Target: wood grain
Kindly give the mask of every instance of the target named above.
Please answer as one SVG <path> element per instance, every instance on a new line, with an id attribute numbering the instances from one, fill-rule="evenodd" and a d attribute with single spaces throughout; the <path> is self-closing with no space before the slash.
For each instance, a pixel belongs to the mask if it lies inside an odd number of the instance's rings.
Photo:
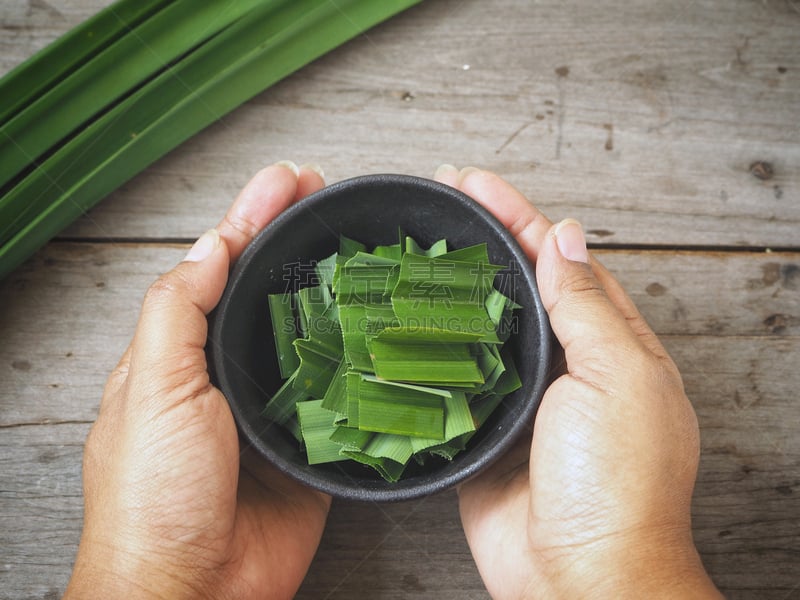
<path id="1" fill-rule="evenodd" d="M 617 274 L 678 363 L 700 421 L 704 452 L 694 500 L 694 531 L 699 550 L 714 579 L 731 598 L 786 598 L 796 584 L 800 550 L 800 443 L 796 430 L 800 409 L 795 399 L 800 377 L 797 366 L 800 313 L 799 254 L 604 251 L 600 258 Z M 166 244 L 54 243 L 0 285 L 0 398 L 0 465 L 4 474 L 0 503 L 0 564 L 6 565 L 0 598 L 54 598 L 65 588 L 81 526 L 80 463 L 83 440 L 95 416 L 104 381 L 132 334 L 141 298 L 150 282 L 184 256 L 186 247 Z M 461 532 L 454 495 L 447 493 L 420 501 L 389 505 L 335 503 L 323 542 L 298 598 L 487 598 Z"/>
<path id="2" fill-rule="evenodd" d="M 582 219 L 592 241 L 602 244 L 697 245 L 797 247 L 800 209 L 800 14 L 789 0 L 710 2 L 603 2 L 502 0 L 428 0 L 333 52 L 260 95 L 136 177 L 66 232 L 69 237 L 116 238 L 193 238 L 209 227 L 247 179 L 262 165 L 285 158 L 321 163 L 332 181 L 370 172 L 389 171 L 429 176 L 441 162 L 489 167 L 507 177 L 556 219 L 569 215 Z M 0 72 L 12 66 L 106 2 L 99 0 L 12 1 L 0 9 Z M 766 181 L 751 175 L 750 166 L 759 161 L 770 162 L 774 174 Z"/>
<path id="3" fill-rule="evenodd" d="M 674 1 L 428 0 L 315 62 L 239 108 L 134 178 L 63 233 L 62 241 L 48 246 L 0 284 L 0 599 L 58 599 L 66 584 L 81 529 L 82 505 L 80 473 L 83 442 L 96 413 L 105 379 L 131 338 L 146 286 L 183 257 L 188 245 L 164 242 L 194 239 L 217 220 L 248 178 L 263 165 L 285 158 L 322 164 L 330 182 L 369 172 L 401 172 L 428 177 L 440 162 L 489 167 L 504 175 L 553 218 L 578 217 L 595 245 L 613 248 L 597 253 L 619 278 L 679 365 L 701 426 L 703 454 L 694 499 L 694 535 L 705 565 L 728 598 L 800 598 L 800 405 L 796 400 L 800 379 L 800 91 L 800 6 L 791 0 Z M 419 501 L 389 505 L 334 504 L 323 542 L 298 598 L 354 598 L 487 599 L 460 528 L 453 492 Z M 4 73 L 109 2 L 105 0 L 4 0 L 0 5 L 0 73 Z M 753 163 L 770 163 L 771 176 L 754 176 Z M 785 248 L 787 252 L 753 252 L 765 248 Z"/>

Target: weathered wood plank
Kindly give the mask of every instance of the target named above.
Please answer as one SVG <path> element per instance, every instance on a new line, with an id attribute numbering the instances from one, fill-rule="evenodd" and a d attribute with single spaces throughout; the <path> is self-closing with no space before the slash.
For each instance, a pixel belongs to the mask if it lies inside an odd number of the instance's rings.
<path id="1" fill-rule="evenodd" d="M 797 582 L 795 573 L 800 560 L 800 438 L 795 434 L 800 410 L 795 398 L 800 376 L 797 369 L 800 296 L 797 254 L 622 252 L 600 252 L 604 261 L 614 270 L 666 344 L 684 374 L 687 391 L 696 406 L 703 436 L 703 457 L 695 498 L 695 537 L 708 569 L 730 597 L 784 598 Z M 0 286 L 0 398 L 0 466 L 4 475 L 0 496 L 0 563 L 5 566 L 3 591 L 9 599 L 56 596 L 66 583 L 80 530 L 80 450 L 91 420 L 95 415 L 104 380 L 130 338 L 142 296 L 150 281 L 184 256 L 185 246 L 54 243 Z M 383 506 L 336 503 L 322 546 L 299 597 L 486 598 L 463 538 L 452 493 L 419 502 Z"/>
<path id="2" fill-rule="evenodd" d="M 68 244 L 58 243 L 49 245 L 31 261 L 0 284 L 0 332 L 5 342 L 0 349 L 0 387 L 11 397 L 21 398 L 2 408 L 0 424 L 93 419 L 104 380 L 131 338 L 143 292 L 158 275 L 182 259 L 186 247 L 154 245 Z M 616 273 L 655 330 L 662 335 L 766 336 L 796 336 L 800 334 L 800 258 L 795 254 L 717 254 L 615 251 L 598 253 Z"/>
<path id="3" fill-rule="evenodd" d="M 791 2 L 649 2 L 636 4 L 612 0 L 593 3 L 519 0 L 465 1 L 429 0 L 330 54 L 250 102 L 131 181 L 68 231 L 69 236 L 195 237 L 213 221 L 249 176 L 263 164 L 285 158 L 320 162 L 332 181 L 368 172 L 391 171 L 428 176 L 439 163 L 476 164 L 500 171 L 556 218 L 570 214 L 584 221 L 593 242 L 676 245 L 718 244 L 769 247 L 797 246 L 800 217 L 800 66 L 800 16 Z M 8 69 L 85 14 L 106 3 L 102 0 L 26 2 L 15 0 L 0 12 L 0 70 Z M 751 163 L 769 161 L 775 174 L 767 181 L 749 173 Z M 66 18 L 43 18 L 44 5 Z"/>
<path id="4" fill-rule="evenodd" d="M 800 444 L 795 433 L 800 411 L 787 389 L 796 367 L 796 340 L 772 337 L 754 338 L 727 337 L 723 343 L 710 336 L 668 337 L 667 344 L 684 372 L 688 391 L 697 408 L 703 436 L 703 458 L 694 501 L 694 532 L 701 555 L 715 580 L 729 597 L 785 598 L 797 581 L 800 496 Z M 454 598 L 481 598 L 485 596 L 461 533 L 453 494 L 449 493 L 422 501 L 385 506 L 336 503 L 321 547 L 299 597 Z M 5 477 L 0 500 L 0 538 L 4 564 L 9 565 L 4 590 L 8 598 L 39 597 L 43 590 L 64 589 L 80 530 L 80 448 L 89 424 L 4 426 L 0 435 L 0 459 Z M 775 373 L 771 378 L 751 375 L 750 367 Z M 741 356 L 758 355 L 760 362 L 754 366 Z M 743 404 L 741 394 L 752 404 Z"/>
<path id="5" fill-rule="evenodd" d="M 64 423 L 59 425 L 27 425 L 0 428 L 0 465 L 3 475 L 0 502 L 0 597 L 11 600 L 31 599 L 58 600 L 63 592 L 70 574 L 81 531 L 82 507 L 81 464 L 84 440 L 88 432 L 89 424 Z"/>

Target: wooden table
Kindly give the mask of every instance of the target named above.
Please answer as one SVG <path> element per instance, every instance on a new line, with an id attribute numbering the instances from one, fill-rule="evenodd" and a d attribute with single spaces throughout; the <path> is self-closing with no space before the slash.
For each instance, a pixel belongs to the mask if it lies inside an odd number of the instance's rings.
<path id="1" fill-rule="evenodd" d="M 355 39 L 244 105 L 130 181 L 0 284 L 0 598 L 58 598 L 68 578 L 82 525 L 81 458 L 83 441 L 96 413 L 104 381 L 131 336 L 147 284 L 182 258 L 189 243 L 215 222 L 247 179 L 264 164 L 287 158 L 323 164 L 330 182 L 369 172 L 398 172 L 429 176 L 438 164 L 477 165 L 496 170 L 530 196 L 552 219 L 574 216 L 584 223 L 595 251 L 622 281 L 677 361 L 700 420 L 703 452 L 694 503 L 695 540 L 714 580 L 730 598 L 800 598 L 800 337 L 800 4 L 796 0 L 724 1 L 429 0 Z M 487 598 L 461 531 L 453 492 L 396 505 L 356 505 L 335 501 L 322 545 L 298 597 L 305 598 Z M 6 0 L 0 6 L 0 73 L 7 70 L 106 4 L 107 0 Z"/>

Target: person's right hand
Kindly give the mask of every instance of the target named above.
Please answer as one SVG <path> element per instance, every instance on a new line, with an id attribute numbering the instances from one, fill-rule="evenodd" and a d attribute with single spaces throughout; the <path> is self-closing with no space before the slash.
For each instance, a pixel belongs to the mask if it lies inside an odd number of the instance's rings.
<path id="1" fill-rule="evenodd" d="M 491 172 L 442 166 L 435 178 L 464 192 L 486 207 L 510 230 L 535 266 L 539 289 L 553 329 L 566 355 L 566 372 L 548 388 L 536 417 L 532 442 L 528 438 L 487 471 L 459 487 L 459 505 L 465 533 L 482 578 L 493 598 L 565 597 L 586 598 L 720 597 L 704 570 L 691 538 L 690 503 L 699 460 L 699 433 L 695 413 L 684 392 L 681 376 L 672 360 L 616 280 L 587 252 L 585 239 L 578 222 L 567 220 L 554 226 L 515 189 Z"/>

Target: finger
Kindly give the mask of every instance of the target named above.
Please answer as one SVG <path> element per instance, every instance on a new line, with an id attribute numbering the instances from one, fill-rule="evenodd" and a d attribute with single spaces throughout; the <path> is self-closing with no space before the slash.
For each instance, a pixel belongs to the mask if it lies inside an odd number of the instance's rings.
<path id="1" fill-rule="evenodd" d="M 219 301 L 226 283 L 229 263 L 228 246 L 223 243 L 217 230 L 211 229 L 195 243 L 183 261 L 171 271 L 160 277 L 149 289 L 145 297 L 131 349 L 129 383 L 137 392 L 134 396 L 145 400 L 154 399 L 165 409 L 174 403 L 196 396 L 210 387 L 204 351 L 207 334 L 207 315 Z"/>
<path id="2" fill-rule="evenodd" d="M 298 184 L 299 168 L 291 161 L 282 161 L 259 171 L 242 190 L 216 229 L 227 244 L 231 261 L 236 260 L 244 249 L 263 228 L 295 200 Z"/>
<path id="3" fill-rule="evenodd" d="M 458 180 L 459 170 L 455 167 L 449 164 L 441 164 L 436 170 L 434 174 L 434 180 L 435 180 L 450 186 L 456 188 L 458 184 Z"/>
<path id="4" fill-rule="evenodd" d="M 321 167 L 315 164 L 307 164 L 300 167 L 299 172 L 295 197 L 295 201 L 298 201 L 312 193 L 317 191 L 325 186 L 324 173 Z"/>
<path id="5" fill-rule="evenodd" d="M 533 261 L 537 259 L 541 245 L 552 223 L 523 195 L 511 185 L 494 173 L 471 167 L 460 170 L 456 187 L 474 199 L 492 213 L 510 232 L 516 239 L 529 258 Z"/>
<path id="6" fill-rule="evenodd" d="M 552 328 L 565 352 L 568 371 L 574 377 L 606 392 L 624 387 L 626 378 L 639 368 L 646 368 L 644 358 L 651 354 L 624 315 L 609 297 L 600 281 L 593 272 L 581 227 L 576 221 L 568 219 L 553 227 L 545 237 L 537 264 L 537 280 L 543 303 L 549 315 Z"/>

